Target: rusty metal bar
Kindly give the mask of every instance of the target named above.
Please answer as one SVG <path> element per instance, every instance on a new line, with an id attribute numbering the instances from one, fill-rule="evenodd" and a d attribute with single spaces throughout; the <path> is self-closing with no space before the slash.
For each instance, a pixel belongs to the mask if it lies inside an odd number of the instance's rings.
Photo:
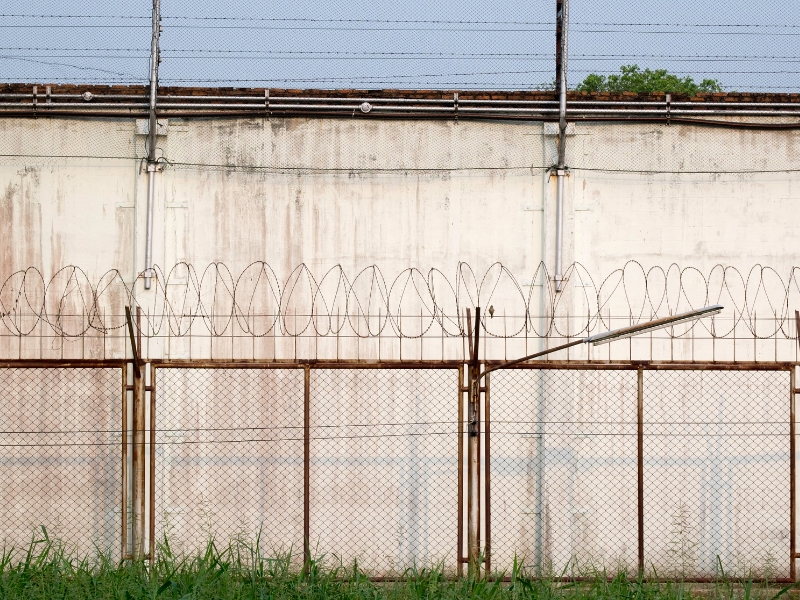
<path id="1" fill-rule="evenodd" d="M 637 369 L 637 502 L 638 554 L 638 567 L 639 577 L 643 577 L 645 565 L 644 536 L 644 481 L 643 440 L 644 436 L 643 425 L 643 368 Z"/>
<path id="2" fill-rule="evenodd" d="M 8 360 L 0 360 L 0 368 L 32 368 L 43 369 L 52 368 L 107 368 L 120 367 L 130 363 L 130 359 L 24 359 L 20 360 L 16 359 L 10 359 Z"/>
<path id="3" fill-rule="evenodd" d="M 479 536 L 480 524 L 480 397 L 479 377 L 481 365 L 478 360 L 479 355 L 480 325 L 480 307 L 475 308 L 474 342 L 472 348 L 472 358 L 469 368 L 469 384 L 470 391 L 468 409 L 468 447 L 467 452 L 468 472 L 467 527 L 469 568 L 470 574 L 477 575 L 480 569 L 480 540 Z M 468 324 L 470 320 L 470 313 L 468 312 Z M 471 337 L 473 332 L 468 332 Z"/>
<path id="4" fill-rule="evenodd" d="M 308 574 L 311 559 L 310 550 L 310 367 L 305 365 L 304 372 L 304 448 L 303 467 L 304 471 L 303 508 L 303 517 L 304 573 Z"/>
<path id="5" fill-rule="evenodd" d="M 486 375 L 484 383 L 484 426 L 485 430 L 484 437 L 484 493 L 485 533 L 484 556 L 485 570 L 487 574 L 491 574 L 491 506 L 490 485 L 491 481 L 490 458 L 490 375 Z"/>
<path id="6" fill-rule="evenodd" d="M 129 335 L 133 358 L 134 371 L 138 372 L 140 368 L 140 352 L 141 340 L 139 334 L 138 340 L 134 333 L 130 307 L 126 306 L 125 311 L 127 327 Z M 137 325 L 140 325 L 140 308 L 137 306 Z"/>
<path id="7" fill-rule="evenodd" d="M 127 383 L 127 363 L 121 367 L 122 373 L 121 448 L 121 481 L 122 485 L 121 494 L 121 556 L 124 558 L 129 554 L 127 528 L 129 475 L 128 468 L 128 395 L 129 387 Z"/>
<path id="8" fill-rule="evenodd" d="M 796 567 L 795 560 L 799 558 L 796 548 L 796 442 L 795 438 L 796 434 L 795 408 L 796 396 L 800 391 L 797 387 L 796 382 L 796 369 L 794 365 L 790 369 L 790 558 L 790 578 L 796 582 Z M 795 310 L 795 320 L 797 335 L 797 343 L 800 347 L 800 311 Z"/>
<path id="9" fill-rule="evenodd" d="M 795 311 L 795 319 L 797 335 L 797 342 L 800 347 L 800 311 L 796 310 Z"/>
<path id="10" fill-rule="evenodd" d="M 777 371 L 786 370 L 797 363 L 788 361 L 748 363 L 699 361 L 694 363 L 688 363 L 664 361 L 591 361 L 542 361 L 538 363 L 527 363 L 511 366 L 510 369 L 545 369 L 590 370 L 632 370 L 640 368 L 644 370 L 697 370 L 720 371 Z M 486 361 L 487 366 L 494 364 L 503 364 L 499 361 Z"/>
<path id="11" fill-rule="evenodd" d="M 455 369 L 464 364 L 459 360 L 424 360 L 384 361 L 330 360 L 282 359 L 269 361 L 246 359 L 232 361 L 227 359 L 216 360 L 198 359 L 152 359 L 147 362 L 160 367 L 177 369 L 184 368 L 247 369 L 259 368 L 270 369 L 302 368 L 307 365 L 313 368 L 330 369 Z M 770 371 L 786 370 L 795 365 L 800 365 L 798 361 L 749 362 L 697 361 L 693 363 L 637 360 L 629 361 L 576 360 L 564 361 L 544 361 L 527 363 L 506 367 L 512 369 L 627 370 L 634 370 L 640 367 L 646 370 Z M 131 359 L 0 359 L 0 368 L 67 368 L 115 367 L 130 363 Z M 486 368 L 504 363 L 498 360 L 482 361 Z"/>
<path id="12" fill-rule="evenodd" d="M 174 368 L 210 368 L 229 369 L 276 368 L 280 369 L 293 368 L 301 368 L 307 365 L 313 368 L 326 369 L 456 369 L 464 363 L 459 360 L 432 360 L 374 361 L 350 359 L 319 360 L 313 359 L 278 359 L 269 361 L 245 359 L 240 360 L 218 359 L 213 360 L 203 359 L 153 359 L 147 361 L 160 366 Z"/>
<path id="13" fill-rule="evenodd" d="M 132 540 L 133 544 L 132 553 L 134 557 L 140 558 L 143 552 L 144 522 L 144 504 L 145 500 L 144 491 L 145 482 L 144 463 L 145 442 L 144 431 L 144 417 L 145 387 L 141 371 L 134 370 L 132 441 L 132 469 L 133 473 L 132 486 Z"/>
<path id="14" fill-rule="evenodd" d="M 479 346 L 480 346 L 481 309 L 479 305 L 475 309 L 475 315 L 474 338 L 473 350 L 474 352 L 472 360 L 473 364 L 476 368 L 479 367 L 478 361 L 480 360 Z"/>
<path id="15" fill-rule="evenodd" d="M 132 540 L 133 544 L 132 553 L 134 559 L 141 559 L 144 553 L 145 518 L 145 434 L 144 430 L 145 420 L 145 389 L 144 372 L 136 360 L 134 364 L 133 399 L 133 428 L 132 468 L 133 474 L 132 499 Z M 138 334 L 134 353 L 136 357 L 141 356 L 141 338 Z M 140 324 L 141 312 L 137 306 L 137 325 Z"/>
<path id="16" fill-rule="evenodd" d="M 470 308 L 466 308 L 467 335 L 469 352 L 469 357 L 470 363 L 474 361 L 476 355 L 473 344 L 472 332 L 473 330 L 472 326 L 471 313 Z"/>
<path id="17" fill-rule="evenodd" d="M 463 576 L 463 566 L 465 558 L 463 554 L 463 523 L 464 519 L 463 492 L 464 478 L 463 474 L 464 468 L 464 401 L 464 393 L 469 390 L 464 387 L 464 368 L 462 364 L 458 368 L 458 432 L 457 439 L 458 443 L 457 454 L 458 468 L 457 466 L 458 476 L 457 513 L 457 569 L 459 578 Z"/>
<path id="18" fill-rule="evenodd" d="M 155 560 L 155 517 L 156 513 L 155 509 L 156 499 L 156 423 L 156 366 L 150 365 L 150 421 L 149 426 L 150 430 L 149 435 L 150 464 L 149 483 L 150 487 L 149 492 L 149 509 L 148 513 L 149 521 L 149 557 L 151 561 Z"/>
<path id="19" fill-rule="evenodd" d="M 796 370 L 793 366 L 790 371 L 790 429 L 789 433 L 790 437 L 789 443 L 790 463 L 790 574 L 790 578 L 796 582 L 796 570 L 795 559 L 797 555 L 796 550 L 796 465 L 795 416 L 795 403 L 797 391 L 795 385 Z M 796 317 L 798 326 L 800 328 L 800 317 Z"/>

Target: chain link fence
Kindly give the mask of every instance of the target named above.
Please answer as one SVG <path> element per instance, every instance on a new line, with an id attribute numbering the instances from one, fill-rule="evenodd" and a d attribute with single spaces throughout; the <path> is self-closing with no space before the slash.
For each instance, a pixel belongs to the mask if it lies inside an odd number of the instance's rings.
<path id="1" fill-rule="evenodd" d="M 3 391 L 3 400 L 0 404 L 0 485 L 0 539 L 4 548 L 23 554 L 33 540 L 57 540 L 64 543 L 67 550 L 82 555 L 98 550 L 119 561 L 122 517 L 121 453 L 122 435 L 122 370 L 118 368 L 0 368 L 0 387 Z"/>
<path id="2" fill-rule="evenodd" d="M 3 492 L 1 537 L 6 548 L 21 552 L 46 534 L 80 556 L 101 551 L 117 560 L 134 547 L 127 542 L 140 526 L 179 555 L 195 554 L 209 542 L 258 544 L 263 554 L 290 555 L 297 571 L 310 556 L 332 567 L 357 565 L 371 577 L 399 577 L 412 568 L 437 567 L 454 576 L 465 559 L 467 487 L 462 369 L 456 364 L 222 364 L 167 361 L 156 365 L 147 388 L 156 419 L 147 448 L 152 487 L 142 516 L 130 501 L 132 433 L 121 400 L 129 387 L 123 367 L 17 366 L 6 362 L 0 372 L 5 401 L 0 409 Z M 793 381 L 792 365 L 672 366 L 584 364 L 516 368 L 492 373 L 482 422 L 481 539 L 491 573 L 502 574 L 517 560 L 528 575 L 572 578 L 643 570 L 648 577 L 700 581 L 726 576 L 775 580 L 793 579 L 794 530 Z"/>
<path id="3" fill-rule="evenodd" d="M 301 89 L 310 88 L 389 88 L 540 89 L 553 85 L 555 7 L 546 1 L 524 2 L 515 0 L 494 6 L 472 0 L 456 4 L 417 2 L 410 5 L 357 2 L 345 4 L 321 1 L 289 5 L 248 2 L 233 4 L 192 2 L 177 0 L 163 3 L 162 16 L 162 84 L 169 86 L 200 85 Z"/>
<path id="4" fill-rule="evenodd" d="M 458 371 L 454 369 L 324 369 L 311 371 L 311 506 L 310 541 L 312 553 L 349 566 L 355 561 L 374 575 L 401 575 L 407 568 L 440 566 L 451 575 L 456 566 L 458 507 Z"/>
<path id="5" fill-rule="evenodd" d="M 222 545 L 232 541 L 253 543 L 258 536 L 262 550 L 268 554 L 291 554 L 303 564 L 303 519 L 304 377 L 302 369 L 183 369 L 165 368 L 156 370 L 158 406 L 156 444 L 157 491 L 155 513 L 157 541 L 167 541 L 179 553 L 196 553 L 212 538 Z"/>
<path id="6" fill-rule="evenodd" d="M 695 370 L 611 370 L 516 369 L 493 374 L 491 390 L 491 452 L 492 562 L 500 567 L 519 559 L 533 574 L 589 576 L 598 571 L 632 573 L 641 567 L 649 576 L 702 580 L 725 576 L 784 579 L 794 576 L 787 559 L 793 551 L 790 490 L 794 476 L 790 452 L 790 371 L 724 371 L 711 369 Z"/>
<path id="7" fill-rule="evenodd" d="M 702 91 L 749 92 L 779 92 L 796 91 L 800 82 L 797 70 L 793 65 L 797 59 L 796 45 L 800 8 L 793 3 L 751 4 L 729 2 L 723 11 L 720 3 L 698 3 L 685 0 L 660 0 L 634 4 L 617 0 L 599 3 L 588 0 L 571 0 L 569 10 L 569 88 L 579 88 L 591 74 L 605 78 L 606 88 L 614 92 L 614 83 L 607 78 L 624 76 L 621 67 L 637 65 L 640 71 L 664 69 L 680 79 L 691 78 Z M 715 85 L 702 87 L 703 80 L 711 80 Z M 628 74 L 628 79 L 632 84 L 638 75 Z"/>
<path id="8" fill-rule="evenodd" d="M 79 2 L 72 1 L 53 3 L 46 0 L 36 0 L 22 4 L 8 0 L 3 0 L 0 4 L 0 30 L 2 37 L 0 44 L 0 64 L 2 68 L 2 82 L 34 82 L 62 84 L 94 84 L 143 85 L 149 82 L 152 1 L 129 2 L 88 0 Z"/>
<path id="9" fill-rule="evenodd" d="M 644 524 L 646 565 L 669 577 L 713 577 L 727 574 L 742 577 L 788 577 L 787 563 L 781 557 L 788 556 L 790 548 L 789 498 L 783 492 L 791 479 L 788 441 L 790 428 L 789 372 L 645 371 L 644 376 Z"/>
<path id="10" fill-rule="evenodd" d="M 509 370 L 491 374 L 491 456 L 492 562 L 499 567 L 511 564 L 516 556 L 534 574 L 585 574 L 597 569 L 635 571 L 637 564 L 637 531 L 633 525 L 637 509 L 637 371 L 615 371 Z"/>

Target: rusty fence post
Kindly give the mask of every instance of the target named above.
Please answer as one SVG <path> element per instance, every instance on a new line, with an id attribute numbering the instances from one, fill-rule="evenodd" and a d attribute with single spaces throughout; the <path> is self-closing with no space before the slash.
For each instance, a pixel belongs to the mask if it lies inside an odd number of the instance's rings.
<path id="1" fill-rule="evenodd" d="M 311 555 L 310 548 L 310 369 L 309 365 L 304 365 L 304 446 L 303 469 L 304 481 L 303 500 L 304 502 L 303 509 L 304 574 L 308 574 L 310 566 Z"/>
<path id="2" fill-rule="evenodd" d="M 489 576 L 491 573 L 491 509 L 490 484 L 491 480 L 490 461 L 490 375 L 485 375 L 484 408 L 484 505 L 485 533 L 484 552 L 485 571 Z"/>
<path id="3" fill-rule="evenodd" d="M 141 309 L 137 306 L 137 333 L 134 337 L 130 308 L 126 306 L 126 317 L 133 355 L 133 395 L 132 418 L 132 470 L 131 517 L 132 559 L 141 559 L 144 553 L 145 515 L 145 389 L 144 371 L 140 355 L 141 341 Z"/>
<path id="4" fill-rule="evenodd" d="M 469 371 L 468 437 L 467 460 L 468 465 L 467 482 L 468 493 L 467 504 L 467 536 L 469 571 L 471 575 L 477 576 L 480 571 L 480 423 L 480 383 L 479 379 L 480 371 L 479 354 L 480 332 L 480 307 L 476 307 L 475 316 L 474 339 L 471 349 L 471 357 Z M 473 331 L 469 309 L 467 309 L 467 319 L 469 332 Z"/>
<path id="5" fill-rule="evenodd" d="M 129 481 L 128 464 L 128 391 L 133 387 L 128 385 L 128 367 L 127 363 L 122 366 L 122 394 L 121 427 L 121 542 L 121 558 L 125 559 L 129 556 L 128 539 L 128 485 Z"/>
<path id="6" fill-rule="evenodd" d="M 795 562 L 798 557 L 796 549 L 796 442 L 795 437 L 796 433 L 795 418 L 795 403 L 798 390 L 796 386 L 796 366 L 790 366 L 790 416 L 789 431 L 790 495 L 790 532 L 789 536 L 790 554 L 790 579 L 796 582 L 796 569 Z M 800 330 L 800 318 L 798 318 L 798 327 Z M 800 343 L 800 337 L 797 342 Z"/>
<path id="7" fill-rule="evenodd" d="M 133 482 L 132 499 L 133 507 L 132 524 L 134 528 L 133 536 L 133 559 L 141 559 L 144 553 L 145 521 L 145 397 L 146 388 L 145 372 L 141 358 L 141 308 L 137 307 L 136 315 L 137 327 L 137 366 L 134 370 L 133 419 L 133 439 L 132 460 Z"/>
<path id="8" fill-rule="evenodd" d="M 149 477 L 149 545 L 148 556 L 151 561 L 155 561 L 155 515 L 156 493 L 156 393 L 156 366 L 150 363 L 150 404 L 149 427 L 149 447 L 150 455 L 149 464 L 150 468 Z"/>
<path id="9" fill-rule="evenodd" d="M 464 394 L 469 392 L 469 388 L 464 386 L 464 367 L 459 364 L 458 371 L 458 430 L 457 441 L 458 445 L 457 450 L 457 483 L 458 487 L 457 500 L 457 569 L 458 577 L 462 577 L 464 560 L 463 535 L 464 507 L 463 508 L 464 482 L 464 428 L 465 424 L 464 419 Z"/>
<path id="10" fill-rule="evenodd" d="M 643 577 L 645 566 L 644 539 L 644 476 L 643 443 L 644 439 L 643 422 L 643 370 L 640 366 L 637 370 L 637 518 L 638 540 L 638 567 L 639 577 Z"/>
<path id="11" fill-rule="evenodd" d="M 790 464 L 790 576 L 791 581 L 796 581 L 796 570 L 795 561 L 799 557 L 796 548 L 796 443 L 795 404 L 797 395 L 800 391 L 797 387 L 796 380 L 796 365 L 790 366 L 790 423 L 789 432 L 790 438 L 789 442 Z M 795 320 L 797 335 L 797 343 L 800 347 L 800 311 L 795 310 Z"/>

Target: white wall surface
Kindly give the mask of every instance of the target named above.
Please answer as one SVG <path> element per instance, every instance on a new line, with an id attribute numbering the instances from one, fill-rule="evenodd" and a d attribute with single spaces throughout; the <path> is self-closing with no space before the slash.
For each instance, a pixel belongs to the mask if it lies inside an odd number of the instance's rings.
<path id="1" fill-rule="evenodd" d="M 794 151 L 800 133 L 642 124 L 578 124 L 568 140 L 564 264 L 578 263 L 555 307 L 539 266 L 542 261 L 553 275 L 556 182 L 545 169 L 555 161 L 555 141 L 539 123 L 298 119 L 242 120 L 172 121 L 157 147 L 166 167 L 157 177 L 153 258 L 166 275 L 179 261 L 195 265 L 197 281 L 182 266 L 156 286 L 171 299 L 176 314 L 147 348 L 149 356 L 196 357 L 461 358 L 464 346 L 453 324 L 447 348 L 429 311 L 433 300 L 422 276 L 396 278 L 411 267 L 434 273 L 436 303 L 451 314 L 467 306 L 494 306 L 497 315 L 485 322 L 488 331 L 501 336 L 516 324 L 512 316 L 558 313 L 556 338 L 567 333 L 566 314 L 577 320 L 600 305 L 618 319 L 593 323 L 595 330 L 718 300 L 753 324 L 755 309 L 763 320 L 800 308 L 793 274 L 798 248 L 796 211 L 800 170 Z M 0 357 L 123 356 L 128 346 L 121 329 L 80 342 L 61 340 L 52 327 L 79 333 L 99 293 L 94 319 L 119 328 L 125 292 L 144 268 L 147 175 L 141 168 L 145 141 L 130 120 L 0 120 L 0 280 L 11 277 L 0 293 L 5 328 L 29 326 L 29 337 L 0 336 Z M 631 465 L 629 447 L 580 446 L 576 436 L 589 434 L 564 430 L 562 438 L 547 441 L 546 452 L 562 457 L 550 466 L 553 544 L 548 551 L 559 568 L 582 551 L 605 561 L 633 564 L 632 529 L 604 551 L 608 523 L 622 522 L 632 501 L 632 480 L 607 465 Z M 498 562 L 529 547 L 537 501 L 528 470 L 534 445 L 514 430 L 496 436 L 496 486 L 510 488 L 493 506 L 506 520 L 496 528 Z M 581 373 L 554 374 L 544 387 L 516 390 L 530 399 L 549 386 L 563 394 L 551 420 L 560 422 L 588 410 L 587 424 L 607 413 L 630 425 L 634 384 L 632 371 L 626 382 L 585 380 Z M 664 358 L 794 358 L 796 343 L 782 334 L 781 346 L 770 338 L 754 345 L 751 334 L 737 345 L 686 338 L 673 343 L 621 342 L 591 356 L 625 358 L 650 351 Z M 299 344 L 284 334 L 298 331 L 297 316 L 314 308 L 318 319 L 350 311 L 360 333 L 384 326 L 382 339 L 339 339 L 324 322 L 325 339 L 315 339 L 311 329 Z M 667 557 L 681 488 L 679 472 L 667 494 L 651 502 L 649 551 Z M 718 535 L 733 496 L 710 501 L 698 496 L 686 500 L 697 535 Z M 176 464 L 160 466 L 175 481 L 159 490 L 162 514 L 193 515 L 203 507 L 180 499 L 182 476 Z M 787 514 L 747 556 L 725 559 L 763 569 L 767 551 L 785 552 Z M 751 384 L 712 373 L 718 380 L 686 383 L 706 404 Z M 230 330 L 231 285 L 238 280 L 237 303 L 241 311 L 283 312 L 282 332 L 269 337 L 270 321 L 246 318 Z M 489 357 L 514 357 L 545 342 L 518 339 L 485 343 Z M 322 279 L 337 264 L 350 282 L 368 320 L 337 296 L 339 272 Z M 786 454 L 775 453 L 759 494 L 783 478 Z M 782 374 L 765 401 L 767 384 L 756 380 L 765 405 L 789 393 Z M 684 394 L 665 384 L 663 395 L 681 421 Z M 710 569 L 717 547 L 711 536 L 699 550 L 700 569 Z M 212 385 L 193 396 L 203 411 L 218 406 Z M 146 310 L 163 308 L 154 299 L 138 279 L 135 296 Z M 515 388 L 506 388 L 510 419 L 543 420 L 518 412 Z M 668 450 L 657 451 L 648 466 L 654 474 L 668 468 Z M 181 392 L 159 399 L 162 412 L 183 407 Z M 261 507 L 241 505 L 250 525 L 267 518 Z M 745 392 L 729 401 L 731 415 L 753 403 Z M 400 349 L 393 326 L 413 337 L 426 330 L 425 344 L 412 337 Z M 616 494 L 621 498 L 613 511 L 588 501 Z M 185 312 L 206 311 L 189 338 Z M 384 499 L 402 514 L 403 485 Z M 409 552 L 399 541 L 388 562 L 399 566 Z M 43 325 L 30 311 L 44 301 L 51 325 Z M 263 260 L 274 272 L 281 293 L 268 290 L 269 270 L 255 263 Z M 327 304 L 312 304 L 311 274 Z M 334 450 L 325 455 L 346 462 L 355 450 Z M 744 473 L 736 494 L 758 478 Z M 693 487 L 708 492 L 704 470 Z M 356 514 L 366 509 L 363 498 L 348 507 Z M 296 541 L 296 527 L 275 543 Z M 405 319 L 386 326 L 386 311 Z M 368 540 L 356 551 L 378 552 Z M 224 262 L 223 268 L 203 272 L 211 262 Z M 709 506 L 717 506 L 718 517 L 704 517 Z M 501 415 L 503 395 L 492 392 Z M 201 496 L 210 491 L 200 483 L 194 490 Z M 83 270 L 57 273 L 70 264 Z M 750 272 L 758 263 L 773 270 Z M 17 271 L 38 268 L 24 279 Z M 598 479 L 609 485 L 597 495 Z M 596 471 L 580 471 L 582 460 Z M 363 407 L 351 398 L 356 416 Z"/>
<path id="2" fill-rule="evenodd" d="M 352 284 L 362 269 L 376 265 L 390 295 L 393 280 L 407 268 L 439 269 L 453 290 L 439 284 L 436 301 L 446 312 L 478 304 L 493 305 L 498 315 L 611 313 L 629 321 L 718 301 L 747 316 L 751 332 L 753 309 L 764 320 L 785 317 L 799 290 L 790 280 L 798 248 L 794 210 L 798 196 L 798 164 L 795 157 L 796 131 L 746 130 L 679 125 L 578 123 L 568 141 L 563 264 L 577 263 L 563 294 L 552 295 L 551 282 L 542 288 L 542 260 L 552 278 L 555 255 L 555 180 L 546 168 L 555 162 L 555 140 L 540 123 L 508 122 L 336 119 L 172 120 L 157 146 L 166 168 L 157 176 L 153 258 L 166 274 L 179 261 L 193 264 L 199 279 L 210 262 L 223 262 L 233 282 L 254 261 L 266 261 L 284 290 L 298 282 L 291 274 L 302 263 L 318 283 L 337 264 Z M 117 268 L 128 287 L 144 269 L 147 174 L 141 169 L 146 143 L 132 121 L 118 120 L 0 120 L 0 139 L 5 149 L 0 160 L 0 272 L 3 277 L 32 266 L 40 269 L 45 282 L 67 264 L 79 266 L 95 287 L 105 272 Z M 383 311 L 416 315 L 427 310 L 426 300 L 408 294 Z M 311 312 L 311 297 L 302 281 L 284 309 L 296 315 Z M 47 305 L 82 305 L 63 282 Z M 173 297 L 186 291 L 186 275 L 179 269 L 167 283 Z M 217 302 L 216 315 L 231 311 L 204 282 L 205 304 Z M 134 287 L 141 304 L 159 310 L 140 282 Z M 458 264 L 467 263 L 477 279 L 459 284 Z M 752 267 L 768 267 L 762 291 L 756 294 L 761 275 L 748 281 Z M 0 295 L 9 308 L 17 292 L 11 284 Z M 117 313 L 124 293 L 118 293 L 104 310 Z M 735 267 L 743 276 L 730 272 L 723 286 L 720 267 Z M 500 277 L 499 262 L 517 279 Z M 362 276 L 355 286 L 367 287 L 371 277 Z M 255 302 L 255 312 L 274 309 Z"/>

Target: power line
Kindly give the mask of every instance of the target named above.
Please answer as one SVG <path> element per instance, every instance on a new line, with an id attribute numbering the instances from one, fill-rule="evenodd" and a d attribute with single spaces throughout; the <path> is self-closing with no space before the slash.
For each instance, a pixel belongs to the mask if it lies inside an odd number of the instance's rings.
<path id="1" fill-rule="evenodd" d="M 87 71 L 94 71 L 101 72 L 128 78 L 131 80 L 143 80 L 143 77 L 139 77 L 129 74 L 96 67 L 85 66 L 63 63 L 38 60 L 33 58 L 8 55 L 0 55 L 0 60 L 14 60 L 52 66 L 58 66 Z"/>
<path id="2" fill-rule="evenodd" d="M 323 58 L 344 56 L 358 58 L 378 56 L 382 57 L 461 58 L 553 58 L 554 54 L 549 52 L 543 53 L 453 52 L 376 51 L 372 52 L 280 50 L 269 50 L 181 48 L 162 49 L 162 54 L 180 58 L 179 53 L 209 55 L 213 54 L 228 55 L 261 55 L 282 57 L 289 56 L 306 56 Z M 800 61 L 799 55 L 758 55 L 730 54 L 724 55 L 702 54 L 606 54 L 576 53 L 570 55 L 570 60 L 608 60 L 653 58 L 684 61 L 720 62 L 741 61 Z M 141 52 L 146 48 L 111 48 L 10 46 L 0 48 L 0 50 L 14 50 L 52 52 Z M 127 55 L 124 57 L 143 58 L 150 58 L 146 55 Z M 81 55 L 80 57 L 93 58 L 93 56 Z"/>
<path id="3" fill-rule="evenodd" d="M 556 21 L 500 20 L 417 19 L 381 19 L 290 17 L 253 17 L 231 16 L 204 16 L 170 15 L 162 15 L 162 20 L 199 21 L 273 22 L 333 23 L 416 24 L 491 25 L 548 25 L 553 26 Z M 676 27 L 699 28 L 800 29 L 800 25 L 775 23 L 721 23 L 653 22 L 584 21 L 573 20 L 572 25 L 593 26 L 600 25 L 618 27 Z M 150 16 L 123 15 L 73 14 L 17 14 L 0 14 L 0 18 L 42 18 L 65 19 L 126 19 L 151 20 Z"/>

